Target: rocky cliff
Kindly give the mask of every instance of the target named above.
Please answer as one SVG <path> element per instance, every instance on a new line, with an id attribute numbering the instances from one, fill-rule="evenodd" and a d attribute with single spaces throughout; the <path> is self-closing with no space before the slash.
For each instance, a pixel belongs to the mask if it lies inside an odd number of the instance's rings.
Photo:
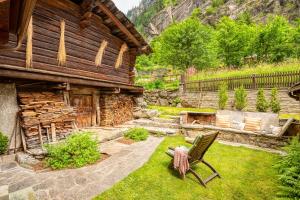
<path id="1" fill-rule="evenodd" d="M 142 0 L 141 5 L 128 12 L 129 18 L 134 22 L 144 21 L 141 18 L 147 17 L 143 24 L 138 25 L 144 27 L 140 28 L 149 39 L 159 34 L 174 21 L 180 21 L 191 15 L 192 11 L 196 8 L 200 8 L 201 14 L 200 19 L 205 23 L 214 24 L 223 16 L 228 16 L 234 19 L 241 17 L 242 15 L 246 15 L 254 21 L 265 21 L 268 16 L 272 14 L 282 15 L 286 17 L 290 20 L 293 20 L 300 17 L 300 0 L 178 0 L 175 6 L 164 7 L 163 5 L 157 6 L 156 12 L 152 11 L 149 15 L 142 15 L 156 3 L 162 4 L 160 0 Z"/>

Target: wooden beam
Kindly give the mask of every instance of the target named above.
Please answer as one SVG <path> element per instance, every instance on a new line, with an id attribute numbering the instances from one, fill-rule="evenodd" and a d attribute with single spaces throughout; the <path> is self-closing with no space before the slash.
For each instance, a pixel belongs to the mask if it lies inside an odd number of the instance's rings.
<path id="1" fill-rule="evenodd" d="M 0 0 L 0 45 L 4 45 L 8 43 L 9 39 L 9 29 L 10 5 L 10 0 Z"/>
<path id="2" fill-rule="evenodd" d="M 124 83 L 108 81 L 101 80 L 92 78 L 75 75 L 70 75 L 57 72 L 51 72 L 43 70 L 35 69 L 27 69 L 18 67 L 10 66 L 5 66 L 1 65 L 0 68 L 0 77 L 16 78 L 21 79 L 26 79 L 40 81 L 46 81 L 60 83 L 67 83 L 79 85 L 85 85 L 99 87 L 107 87 L 111 88 L 114 87 L 118 87 L 122 89 L 133 90 L 133 91 L 142 93 L 144 88 L 131 85 Z"/>
<path id="3" fill-rule="evenodd" d="M 133 42 L 136 46 L 140 47 L 142 46 L 141 44 L 136 38 L 126 27 L 106 6 L 102 3 L 98 1 L 96 2 L 96 6 L 98 6 L 103 13 L 108 16 L 117 27 Z"/>

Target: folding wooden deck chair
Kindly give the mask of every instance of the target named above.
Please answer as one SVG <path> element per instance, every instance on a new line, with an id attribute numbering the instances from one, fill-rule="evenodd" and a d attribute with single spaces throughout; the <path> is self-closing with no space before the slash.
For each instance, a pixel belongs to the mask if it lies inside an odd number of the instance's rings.
<path id="1" fill-rule="evenodd" d="M 195 140 L 194 141 L 193 146 L 189 149 L 188 154 L 190 169 L 186 172 L 188 173 L 192 173 L 197 179 L 200 182 L 201 186 L 202 184 L 205 188 L 207 183 L 217 177 L 221 178 L 221 177 L 217 171 L 207 162 L 203 159 L 204 156 L 206 152 L 215 140 L 216 139 L 219 132 L 215 131 L 209 133 L 197 136 Z M 203 163 L 204 164 L 212 170 L 213 174 L 208 177 L 207 179 L 203 180 L 200 175 L 195 172 L 191 167 L 194 166 L 199 163 Z M 173 158 L 174 156 L 175 150 L 175 148 L 169 147 L 169 149 L 166 153 Z M 173 159 L 171 160 L 170 167 L 172 166 L 173 169 Z"/>

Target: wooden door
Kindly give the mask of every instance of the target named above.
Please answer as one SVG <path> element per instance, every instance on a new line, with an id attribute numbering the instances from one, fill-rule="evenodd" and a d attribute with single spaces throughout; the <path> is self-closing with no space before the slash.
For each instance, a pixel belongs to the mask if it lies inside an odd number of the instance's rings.
<path id="1" fill-rule="evenodd" d="M 71 97 L 70 102 L 71 100 L 71 106 L 73 106 L 77 111 L 77 115 L 76 119 L 77 125 L 79 128 L 86 127 L 91 127 L 92 125 L 93 104 L 93 100 L 92 95 L 86 95 L 82 94 L 78 95 L 76 94 L 72 94 Z"/>

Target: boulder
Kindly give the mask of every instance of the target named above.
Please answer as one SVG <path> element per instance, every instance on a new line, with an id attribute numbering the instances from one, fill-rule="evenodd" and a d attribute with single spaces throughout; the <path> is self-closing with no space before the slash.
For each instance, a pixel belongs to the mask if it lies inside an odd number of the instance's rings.
<path id="1" fill-rule="evenodd" d="M 138 111 L 133 113 L 134 118 L 137 119 L 144 118 L 148 119 L 158 116 L 158 114 L 159 114 L 157 110 L 143 109 L 142 109 Z"/>
<path id="2" fill-rule="evenodd" d="M 159 100 L 159 104 L 162 106 L 169 106 L 169 101 L 166 99 L 160 98 Z"/>

